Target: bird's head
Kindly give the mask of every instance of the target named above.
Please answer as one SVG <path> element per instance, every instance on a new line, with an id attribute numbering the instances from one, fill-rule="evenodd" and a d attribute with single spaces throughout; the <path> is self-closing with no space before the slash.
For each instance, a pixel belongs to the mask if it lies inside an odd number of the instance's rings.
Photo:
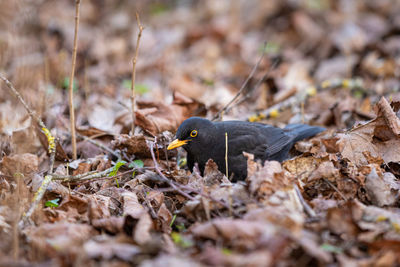
<path id="1" fill-rule="evenodd" d="M 179 127 L 176 134 L 176 139 L 170 143 L 167 149 L 170 150 L 175 148 L 182 147 L 187 151 L 193 150 L 200 151 L 204 150 L 213 138 L 213 134 L 215 131 L 215 127 L 213 123 L 209 120 L 197 117 L 193 117 L 184 121 Z"/>

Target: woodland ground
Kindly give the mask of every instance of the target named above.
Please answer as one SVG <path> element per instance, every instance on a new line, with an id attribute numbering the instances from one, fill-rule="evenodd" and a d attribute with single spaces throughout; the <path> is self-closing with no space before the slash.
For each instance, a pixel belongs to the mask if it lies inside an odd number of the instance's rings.
<path id="1" fill-rule="evenodd" d="M 400 0 L 288 0 L 250 1 L 206 0 L 144 1 L 82 0 L 74 94 L 78 147 L 78 160 L 73 161 L 69 123 L 68 90 L 74 35 L 75 2 L 71 0 L 0 1 L 0 73 L 11 81 L 31 108 L 41 117 L 58 142 L 54 174 L 49 173 L 50 162 L 46 137 L 5 83 L 0 80 L 0 266 L 276 266 L 400 266 L 400 79 Z M 256 121 L 281 126 L 291 122 L 325 126 L 328 130 L 312 139 L 296 143 L 297 156 L 283 163 L 267 162 L 262 166 L 248 157 L 248 178 L 242 183 L 232 183 L 210 162 L 203 177 L 186 169 L 184 152 L 167 151 L 166 146 L 182 121 L 192 115 L 211 118 L 235 96 L 248 77 L 249 81 L 236 102 L 222 116 L 224 120 L 232 119 Z M 128 135 L 131 128 L 130 95 L 132 63 L 138 32 L 136 10 L 144 27 L 137 61 L 135 90 L 138 96 L 135 135 Z M 27 221 L 23 219 L 46 175 L 69 177 L 51 181 L 42 200 Z M 88 180 L 88 172 L 101 174 Z"/>

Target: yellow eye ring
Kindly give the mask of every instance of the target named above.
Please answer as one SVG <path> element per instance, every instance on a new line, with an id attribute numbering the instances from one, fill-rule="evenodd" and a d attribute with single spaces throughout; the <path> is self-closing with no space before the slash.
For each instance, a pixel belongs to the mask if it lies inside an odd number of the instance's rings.
<path id="1" fill-rule="evenodd" d="M 191 137 L 196 137 L 198 133 L 197 130 L 192 130 L 190 134 Z"/>

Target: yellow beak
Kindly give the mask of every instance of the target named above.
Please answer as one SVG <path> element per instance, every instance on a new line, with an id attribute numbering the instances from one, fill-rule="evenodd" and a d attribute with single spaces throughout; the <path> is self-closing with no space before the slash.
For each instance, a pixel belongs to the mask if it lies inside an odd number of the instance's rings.
<path id="1" fill-rule="evenodd" d="M 180 147 L 186 144 L 187 144 L 188 141 L 191 141 L 189 140 L 182 140 L 176 139 L 172 142 L 171 142 L 167 148 L 167 150 L 169 150 Z"/>

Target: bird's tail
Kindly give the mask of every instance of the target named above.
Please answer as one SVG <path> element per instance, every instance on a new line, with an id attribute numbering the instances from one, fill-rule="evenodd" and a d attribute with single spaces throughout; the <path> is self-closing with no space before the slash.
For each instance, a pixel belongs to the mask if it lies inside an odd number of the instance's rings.
<path id="1" fill-rule="evenodd" d="M 294 137 L 294 142 L 300 141 L 300 140 L 314 136 L 317 134 L 326 130 L 325 128 L 316 126 L 312 126 L 303 124 L 289 124 L 283 129 L 286 131 L 291 135 Z"/>

